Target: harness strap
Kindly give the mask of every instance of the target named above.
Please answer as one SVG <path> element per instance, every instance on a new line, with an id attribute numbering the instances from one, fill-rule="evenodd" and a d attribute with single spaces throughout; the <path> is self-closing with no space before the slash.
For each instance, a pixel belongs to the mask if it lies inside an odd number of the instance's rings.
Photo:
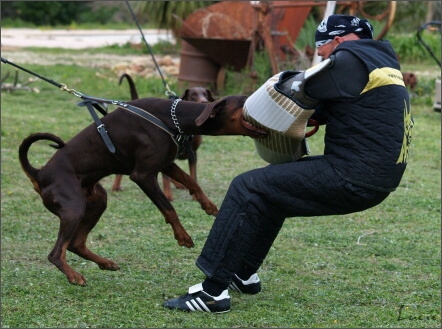
<path id="1" fill-rule="evenodd" d="M 192 135 L 177 134 L 166 126 L 163 122 L 152 114 L 132 105 L 119 101 L 91 97 L 83 94 L 81 97 L 84 101 L 77 104 L 82 107 L 86 105 L 97 126 L 97 129 L 106 145 L 111 153 L 116 154 L 116 150 L 105 129 L 104 126 L 93 109 L 94 106 L 101 114 L 106 115 L 108 112 L 99 105 L 108 103 L 116 105 L 150 122 L 170 135 L 170 136 L 178 148 L 176 156 L 177 157 L 186 153 L 190 156 L 194 156 L 190 143 L 193 137 Z M 123 161 L 119 156 L 119 161 Z"/>
<path id="2" fill-rule="evenodd" d="M 159 119 L 153 115 L 152 114 L 132 105 L 124 103 L 123 103 L 116 104 L 121 107 L 121 108 L 133 113 L 134 114 L 139 116 L 148 121 L 149 121 L 166 132 L 167 133 L 172 137 L 175 137 L 175 133 L 171 130 Z"/>
<path id="3" fill-rule="evenodd" d="M 130 170 L 133 164 L 129 163 L 125 157 L 116 149 L 106 131 L 105 126 L 98 117 L 94 110 L 94 108 L 104 115 L 107 113 L 100 105 L 100 104 L 91 100 L 86 100 L 77 104 L 79 106 L 86 106 L 88 109 L 97 127 L 97 130 L 102 138 L 109 151 L 120 161 L 121 161 L 126 168 Z"/>
<path id="4" fill-rule="evenodd" d="M 185 153 L 186 152 L 192 156 L 193 152 L 190 146 L 190 142 L 193 136 L 189 135 L 185 135 L 181 133 L 176 134 L 171 130 L 159 119 L 150 113 L 146 112 L 139 108 L 129 104 L 124 103 L 120 103 L 119 106 L 124 109 L 135 114 L 152 123 L 170 135 L 172 139 L 178 148 L 176 157 Z"/>
<path id="5" fill-rule="evenodd" d="M 194 136 L 190 135 L 185 135 L 178 126 L 177 128 L 181 131 L 177 134 L 166 126 L 163 122 L 152 114 L 141 109 L 135 106 L 121 102 L 119 101 L 117 105 L 126 110 L 133 113 L 154 124 L 158 127 L 163 130 L 170 135 L 175 144 L 178 146 L 177 157 L 186 153 L 191 157 L 194 156 L 193 151 L 190 145 L 190 142 Z M 172 117 L 175 124 L 176 117 Z"/>
<path id="6" fill-rule="evenodd" d="M 86 106 L 88 109 L 97 127 L 97 129 L 109 151 L 113 154 L 115 154 L 116 150 L 105 128 L 105 126 L 100 120 L 94 110 L 95 104 L 99 105 L 96 103 L 94 103 L 90 100 L 86 100 L 77 104 L 79 106 Z"/>

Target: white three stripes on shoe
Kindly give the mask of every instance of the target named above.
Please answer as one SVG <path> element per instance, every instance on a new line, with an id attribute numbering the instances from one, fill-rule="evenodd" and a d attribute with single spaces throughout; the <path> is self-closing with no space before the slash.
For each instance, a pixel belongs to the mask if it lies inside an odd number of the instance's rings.
<path id="1" fill-rule="evenodd" d="M 199 297 L 196 298 L 186 302 L 186 304 L 192 312 L 193 311 L 200 311 L 211 312 L 210 310 L 205 304 Z"/>
<path id="2" fill-rule="evenodd" d="M 231 282 L 229 286 L 229 288 L 230 288 L 239 292 L 242 292 L 236 284 L 237 283 Z"/>

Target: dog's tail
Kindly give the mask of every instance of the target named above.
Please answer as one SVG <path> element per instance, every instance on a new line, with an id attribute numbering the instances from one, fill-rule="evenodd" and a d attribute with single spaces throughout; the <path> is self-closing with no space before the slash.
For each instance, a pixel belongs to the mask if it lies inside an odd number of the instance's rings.
<path id="1" fill-rule="evenodd" d="M 119 80 L 119 84 L 120 86 L 124 78 L 126 78 L 128 82 L 130 90 L 131 98 L 133 100 L 135 100 L 139 98 L 135 85 L 133 80 L 129 74 L 123 73 L 125 74 L 122 74 Z"/>
<path id="2" fill-rule="evenodd" d="M 31 135 L 24 139 L 19 148 L 19 160 L 21 164 L 23 170 L 26 174 L 31 180 L 37 192 L 39 191 L 37 180 L 37 175 L 40 170 L 32 166 L 29 161 L 28 156 L 28 152 L 32 144 L 40 140 L 48 140 L 54 142 L 58 144 L 50 144 L 50 146 L 59 149 L 65 145 L 64 141 L 60 138 L 52 134 L 48 133 L 36 133 Z"/>

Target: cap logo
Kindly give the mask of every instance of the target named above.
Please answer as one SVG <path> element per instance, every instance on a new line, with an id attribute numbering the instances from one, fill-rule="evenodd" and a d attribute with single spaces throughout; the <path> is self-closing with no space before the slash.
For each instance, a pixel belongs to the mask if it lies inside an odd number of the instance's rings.
<path id="1" fill-rule="evenodd" d="M 327 18 L 323 20 L 318 27 L 318 31 L 322 33 L 326 32 L 327 30 L 327 24 L 328 18 Z"/>

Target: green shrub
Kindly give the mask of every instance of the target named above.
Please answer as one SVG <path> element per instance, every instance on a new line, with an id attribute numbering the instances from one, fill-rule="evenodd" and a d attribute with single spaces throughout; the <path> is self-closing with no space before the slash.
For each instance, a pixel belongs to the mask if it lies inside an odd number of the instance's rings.
<path id="1" fill-rule="evenodd" d="M 425 62 L 429 61 L 434 63 L 434 59 L 432 58 L 430 54 L 418 40 L 416 34 L 402 34 L 398 35 L 391 35 L 387 38 L 391 43 L 397 54 L 400 60 L 405 62 L 416 63 Z M 436 34 L 424 31 L 421 36 L 424 41 L 430 48 L 436 57 L 440 59 L 441 49 L 441 44 L 440 46 L 441 39 L 440 34 L 436 35 Z"/>
<path id="2" fill-rule="evenodd" d="M 2 2 L 2 17 L 16 19 L 38 26 L 47 25 L 53 26 L 59 24 L 63 24 L 68 25 L 77 20 L 82 12 L 87 12 L 87 1 L 17 1 L 9 3 Z"/>

